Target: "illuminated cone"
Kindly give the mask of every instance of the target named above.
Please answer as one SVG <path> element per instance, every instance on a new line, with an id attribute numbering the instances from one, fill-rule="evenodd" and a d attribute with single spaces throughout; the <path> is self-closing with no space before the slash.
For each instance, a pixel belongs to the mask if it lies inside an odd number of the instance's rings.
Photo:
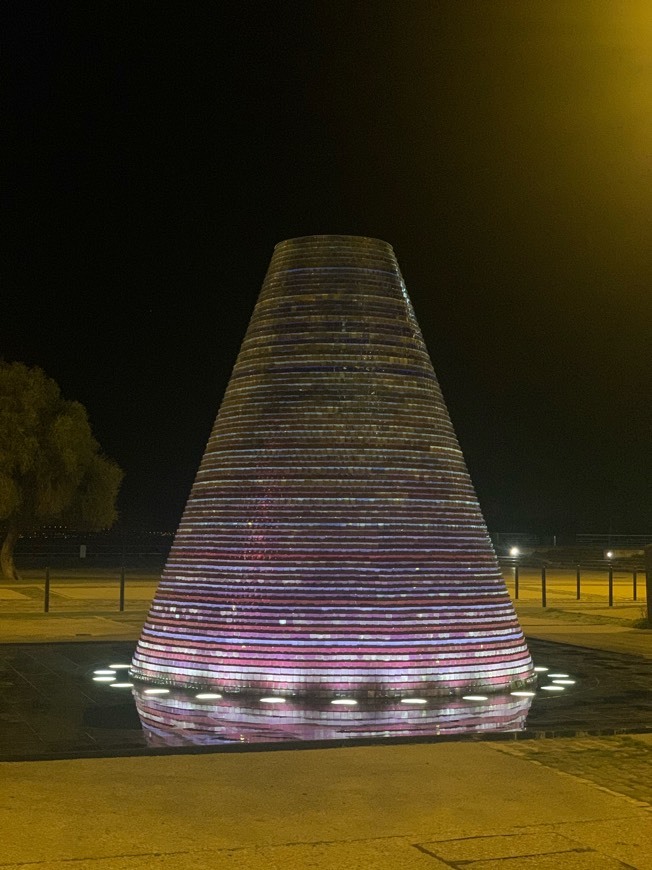
<path id="1" fill-rule="evenodd" d="M 424 696 L 481 689 L 501 692 L 533 678 L 532 664 L 391 246 L 379 240 L 346 236 L 317 236 L 288 240 L 277 246 L 133 660 L 133 676 L 157 684 L 208 687 L 214 691 L 357 698 Z"/>

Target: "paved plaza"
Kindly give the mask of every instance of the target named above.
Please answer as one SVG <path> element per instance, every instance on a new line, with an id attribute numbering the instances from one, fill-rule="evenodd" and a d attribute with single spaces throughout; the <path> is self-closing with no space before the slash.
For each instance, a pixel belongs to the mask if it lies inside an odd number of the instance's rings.
<path id="1" fill-rule="evenodd" d="M 4 870 L 205 870 L 276 870 L 282 868 L 393 870 L 452 868 L 476 870 L 597 870 L 652 869 L 652 732 L 631 734 L 582 734 L 571 738 L 429 743 L 422 744 L 244 752 L 1 763 L 0 866 Z M 125 612 L 117 613 L 115 580 L 94 586 L 72 579 L 60 584 L 51 614 L 39 613 L 38 583 L 4 590 L 0 605 L 0 631 L 4 642 L 135 640 L 155 584 L 143 577 L 128 586 Z M 614 607 L 609 609 L 601 589 L 588 588 L 586 601 L 574 601 L 574 576 L 569 575 L 565 594 L 561 580 L 545 611 L 533 593 L 519 595 L 518 613 L 527 636 L 622 654 L 650 661 L 649 692 L 652 688 L 652 631 L 631 627 L 641 616 L 641 601 L 625 599 L 625 577 Z"/>

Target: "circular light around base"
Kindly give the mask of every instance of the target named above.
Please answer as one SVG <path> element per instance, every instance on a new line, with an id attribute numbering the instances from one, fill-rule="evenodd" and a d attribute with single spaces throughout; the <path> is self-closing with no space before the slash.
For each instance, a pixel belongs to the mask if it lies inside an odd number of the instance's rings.
<path id="1" fill-rule="evenodd" d="M 264 697 L 260 698 L 260 702 L 264 703 L 273 704 L 285 703 L 286 698 L 276 697 Z"/>
<path id="2" fill-rule="evenodd" d="M 423 705 L 427 704 L 427 699 L 417 698 L 403 698 L 400 703 L 406 704 L 419 705 Z"/>
<path id="3" fill-rule="evenodd" d="M 116 676 L 103 675 L 105 676 L 94 676 L 92 679 L 97 682 L 103 682 L 112 683 L 116 680 Z"/>
<path id="4" fill-rule="evenodd" d="M 129 682 L 113 682 L 109 685 L 113 688 L 128 688 L 133 687 L 133 683 Z"/>
<path id="5" fill-rule="evenodd" d="M 488 696 L 480 695 L 466 695 L 461 697 L 465 700 L 474 701 L 484 701 L 488 700 Z"/>
<path id="6" fill-rule="evenodd" d="M 161 688 L 150 688 L 144 690 L 144 694 L 149 695 L 160 695 L 167 694 L 171 691 L 169 689 Z"/>
<path id="7" fill-rule="evenodd" d="M 543 691 L 556 692 L 560 692 L 564 691 L 564 687 L 563 686 L 555 685 L 550 685 L 546 686 L 542 686 L 541 688 Z"/>
<path id="8" fill-rule="evenodd" d="M 549 672 L 548 671 L 547 676 L 549 679 L 560 678 L 564 679 L 569 678 L 570 675 L 566 673 L 553 673 Z"/>
<path id="9" fill-rule="evenodd" d="M 93 674 L 98 675 L 115 675 L 117 671 L 110 669 L 98 669 L 93 671 Z"/>
<path id="10" fill-rule="evenodd" d="M 330 702 L 334 705 L 349 706 L 353 706 L 357 705 L 357 701 L 353 699 L 335 699 Z"/>
<path id="11" fill-rule="evenodd" d="M 542 666 L 534 666 L 534 671 L 538 673 L 544 673 L 550 670 L 546 667 Z"/>
<path id="12" fill-rule="evenodd" d="M 216 693 L 204 692 L 206 693 L 199 693 L 195 695 L 195 699 L 202 700 L 221 699 L 223 695 Z"/>
<path id="13" fill-rule="evenodd" d="M 564 686 L 569 685 L 575 685 L 576 680 L 568 679 L 555 679 L 551 682 L 556 685 L 560 685 Z"/>
<path id="14" fill-rule="evenodd" d="M 514 691 L 510 692 L 510 696 L 521 697 L 534 697 L 536 693 L 533 691 Z"/>

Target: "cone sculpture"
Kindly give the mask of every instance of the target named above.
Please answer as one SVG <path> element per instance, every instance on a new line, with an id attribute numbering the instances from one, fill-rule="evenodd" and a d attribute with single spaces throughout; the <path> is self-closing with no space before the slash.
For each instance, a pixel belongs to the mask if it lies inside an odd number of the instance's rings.
<path id="1" fill-rule="evenodd" d="M 277 245 L 133 660 L 132 676 L 155 684 L 210 688 L 217 692 L 360 699 L 438 695 L 476 690 L 507 691 L 533 679 L 532 663 L 483 521 L 481 512 L 391 246 L 379 240 L 346 236 L 316 236 L 288 240 Z"/>

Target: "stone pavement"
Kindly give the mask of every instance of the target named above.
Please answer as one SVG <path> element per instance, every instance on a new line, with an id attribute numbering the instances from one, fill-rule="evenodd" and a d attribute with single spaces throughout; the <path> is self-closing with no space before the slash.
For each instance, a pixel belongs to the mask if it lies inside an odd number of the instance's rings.
<path id="1" fill-rule="evenodd" d="M 153 757 L 97 759 L 56 762 L 8 763 L 0 765 L 3 790 L 0 805 L 0 865 L 5 870 L 209 870 L 273 870 L 303 868 L 314 870 L 432 870 L 446 868 L 478 870 L 622 870 L 627 867 L 652 870 L 652 817 L 649 806 L 504 750 L 508 743 L 452 743 Z"/>
<path id="2" fill-rule="evenodd" d="M 444 868 L 479 870 L 652 870 L 652 734 L 487 742 L 463 742 L 322 749 L 254 751 L 236 755 L 214 754 L 0 763 L 0 870 L 217 870 L 270 870 L 300 868 L 315 870 L 413 870 Z M 18 641 L 136 639 L 145 610 L 123 613 L 1 614 L 0 638 Z M 519 615 L 527 636 L 652 658 L 652 631 L 632 629 L 617 618 L 574 621 L 529 605 L 519 605 Z"/>

